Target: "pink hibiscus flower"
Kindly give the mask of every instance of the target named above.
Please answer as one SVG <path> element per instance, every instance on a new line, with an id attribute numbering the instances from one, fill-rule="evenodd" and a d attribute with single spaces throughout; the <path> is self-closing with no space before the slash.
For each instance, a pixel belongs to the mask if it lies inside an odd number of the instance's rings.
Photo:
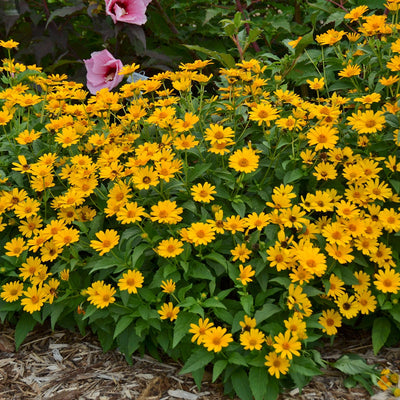
<path id="1" fill-rule="evenodd" d="M 115 59 L 107 49 L 101 51 L 93 52 L 90 59 L 84 61 L 87 72 L 87 86 L 91 94 L 96 94 L 100 89 L 107 88 L 110 90 L 117 86 L 122 80 L 123 76 L 117 74 L 123 68 L 123 64 L 120 59 Z"/>
<path id="2" fill-rule="evenodd" d="M 145 14 L 147 7 L 151 0 L 105 0 L 106 8 L 106 14 L 111 16 L 115 24 L 118 21 L 132 24 L 141 25 L 146 23 L 147 19 Z"/>

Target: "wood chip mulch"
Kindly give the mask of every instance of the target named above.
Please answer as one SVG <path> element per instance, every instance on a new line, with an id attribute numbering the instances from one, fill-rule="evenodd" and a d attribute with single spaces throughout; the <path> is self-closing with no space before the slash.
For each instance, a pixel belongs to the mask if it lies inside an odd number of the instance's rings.
<path id="1" fill-rule="evenodd" d="M 29 334 L 17 353 L 15 349 L 12 328 L 0 324 L 0 400 L 93 400 L 123 400 L 127 399 L 146 400 L 227 400 L 221 384 L 212 384 L 207 372 L 200 391 L 190 376 L 178 375 L 182 365 L 172 362 L 160 362 L 148 356 L 133 356 L 133 365 L 128 365 L 123 355 L 117 350 L 104 353 L 95 337 L 91 335 L 82 336 L 78 334 L 63 330 L 52 331 L 45 327 L 40 327 Z M 279 396 L 279 400 L 361 400 L 368 399 L 379 400 L 394 399 L 388 391 L 384 392 L 377 389 L 372 397 L 362 387 L 346 388 L 343 383 L 345 377 L 339 371 L 327 368 L 323 375 L 315 377 L 301 392 L 295 389 Z M 332 346 L 326 346 L 322 351 L 323 359 L 332 363 L 345 353 L 361 354 L 369 364 L 377 364 L 394 372 L 400 373 L 400 348 L 385 348 L 376 357 L 367 338 L 357 338 L 338 338 Z"/>

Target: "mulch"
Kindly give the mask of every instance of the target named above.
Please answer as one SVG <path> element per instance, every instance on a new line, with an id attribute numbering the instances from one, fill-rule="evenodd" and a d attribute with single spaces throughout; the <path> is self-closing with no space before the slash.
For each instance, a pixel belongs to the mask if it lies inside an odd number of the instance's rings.
<path id="1" fill-rule="evenodd" d="M 132 365 L 127 364 L 125 358 L 117 349 L 104 353 L 97 339 L 91 333 L 83 337 L 77 333 L 58 329 L 53 332 L 46 326 L 37 328 L 29 335 L 16 353 L 13 339 L 14 331 L 10 326 L 0 324 L 0 400 L 45 400 L 123 400 L 127 399 L 144 400 L 228 400 L 220 383 L 210 383 L 211 375 L 206 373 L 200 391 L 189 375 L 179 375 L 182 365 L 168 360 L 161 362 L 151 357 L 134 355 Z M 394 399 L 389 391 L 383 392 L 377 388 L 373 397 L 363 387 L 346 388 L 344 384 L 344 375 L 338 370 L 327 368 L 322 376 L 316 376 L 300 393 L 297 388 L 280 395 L 279 400 L 361 400 L 368 399 L 379 400 Z M 376 364 L 383 368 L 389 368 L 392 372 L 400 373 L 400 347 L 383 348 L 378 355 L 374 355 L 369 337 L 347 334 L 336 339 L 333 345 L 327 344 L 321 351 L 323 359 L 332 363 L 346 353 L 360 354 L 370 364 Z"/>

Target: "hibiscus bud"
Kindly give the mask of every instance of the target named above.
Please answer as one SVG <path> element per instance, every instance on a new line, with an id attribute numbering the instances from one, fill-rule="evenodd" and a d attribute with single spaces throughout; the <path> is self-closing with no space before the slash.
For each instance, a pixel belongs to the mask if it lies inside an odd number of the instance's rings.
<path id="1" fill-rule="evenodd" d="M 87 72 L 87 86 L 91 94 L 96 94 L 96 92 L 104 88 L 108 88 L 110 90 L 117 86 L 122 80 L 124 76 L 118 75 L 119 70 L 124 66 L 120 59 L 115 59 L 108 50 L 101 50 L 103 51 L 93 52 L 90 59 L 84 61 Z"/>
<path id="2" fill-rule="evenodd" d="M 106 8 L 106 14 L 111 16 L 115 24 L 118 21 L 131 24 L 142 25 L 146 23 L 147 19 L 145 14 L 147 7 L 151 0 L 105 0 Z"/>

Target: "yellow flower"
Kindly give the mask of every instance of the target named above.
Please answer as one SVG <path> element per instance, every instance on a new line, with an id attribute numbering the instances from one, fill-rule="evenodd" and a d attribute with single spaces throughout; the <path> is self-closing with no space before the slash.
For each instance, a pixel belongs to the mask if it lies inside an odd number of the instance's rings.
<path id="1" fill-rule="evenodd" d="M 215 239 L 215 232 L 212 226 L 209 224 L 201 222 L 196 222 L 191 225 L 188 229 L 187 234 L 188 238 L 193 242 L 195 246 L 205 245 L 211 242 Z"/>
<path id="2" fill-rule="evenodd" d="M 249 119 L 258 122 L 258 125 L 262 125 L 264 122 L 268 128 L 269 127 L 271 122 L 279 117 L 278 110 L 273 107 L 269 102 L 260 102 L 262 103 L 256 105 L 249 113 Z"/>
<path id="3" fill-rule="evenodd" d="M 28 247 L 25 242 L 23 238 L 19 237 L 15 237 L 5 244 L 4 249 L 7 250 L 6 255 L 8 256 L 12 256 L 19 257 L 23 252 L 23 251 L 28 249 Z"/>
<path id="4" fill-rule="evenodd" d="M 239 280 L 245 287 L 247 284 L 247 283 L 252 281 L 251 277 L 255 275 L 255 272 L 250 265 L 249 265 L 245 267 L 241 264 L 239 266 L 240 273 L 238 278 L 235 279 Z"/>
<path id="5" fill-rule="evenodd" d="M 251 250 L 247 249 L 246 244 L 244 243 L 240 243 L 242 244 L 238 244 L 232 251 L 231 249 L 231 254 L 234 256 L 232 260 L 233 261 L 235 261 L 239 259 L 242 263 L 246 261 L 246 260 L 250 258 Z"/>
<path id="6" fill-rule="evenodd" d="M 106 229 L 106 231 L 101 231 L 96 233 L 96 237 L 100 240 L 91 240 L 90 245 L 92 248 L 99 252 L 100 256 L 108 252 L 118 244 L 120 236 L 119 236 L 117 231 L 112 229 Z"/>
<path id="7" fill-rule="evenodd" d="M 293 358 L 293 355 L 300 356 L 301 343 L 298 340 L 298 336 L 292 336 L 292 331 L 286 331 L 284 334 L 280 333 L 276 336 L 274 338 L 275 343 L 273 345 L 275 352 L 286 358 L 291 359 Z"/>
<path id="8" fill-rule="evenodd" d="M 335 335 L 337 332 L 337 328 L 341 326 L 342 322 L 342 318 L 340 314 L 336 311 L 334 309 L 330 309 L 328 310 L 323 310 L 321 315 L 318 321 L 322 326 L 322 330 L 328 334 L 326 335 Z"/>
<path id="9" fill-rule="evenodd" d="M 400 286 L 400 274 L 393 269 L 387 268 L 379 270 L 379 272 L 374 274 L 375 279 L 374 284 L 377 289 L 384 293 L 398 293 Z"/>
<path id="10" fill-rule="evenodd" d="M 309 85 L 310 89 L 317 90 L 319 90 L 324 88 L 324 79 L 323 77 L 319 79 L 317 78 L 312 79 L 314 80 L 307 79 L 306 81 Z"/>
<path id="11" fill-rule="evenodd" d="M 183 246 L 183 242 L 177 239 L 173 238 L 168 238 L 170 239 L 163 240 L 160 242 L 156 250 L 157 254 L 158 254 L 162 257 L 167 258 L 175 257 L 180 254 L 184 251 Z"/>
<path id="12" fill-rule="evenodd" d="M 162 281 L 161 286 L 163 292 L 169 294 L 173 293 L 176 289 L 176 283 L 171 279 L 170 279 L 166 281 Z"/>
<path id="13" fill-rule="evenodd" d="M 214 200 L 213 194 L 217 193 L 215 189 L 215 186 L 207 182 L 203 184 L 200 183 L 191 187 L 191 193 L 193 197 L 194 201 L 208 203 L 212 200 Z"/>
<path id="14" fill-rule="evenodd" d="M 179 312 L 179 307 L 174 307 L 173 302 L 168 302 L 170 303 L 165 303 L 162 305 L 160 310 L 158 310 L 161 319 L 168 319 L 171 321 L 176 320 Z"/>
<path id="15" fill-rule="evenodd" d="M 122 278 L 119 279 L 118 284 L 120 290 L 127 290 L 129 294 L 133 293 L 137 294 L 137 289 L 142 287 L 143 285 L 144 278 L 141 272 L 136 270 L 130 270 L 125 273 L 124 272 Z"/>
<path id="16" fill-rule="evenodd" d="M 10 49 L 17 47 L 19 44 L 20 43 L 15 41 L 11 39 L 7 41 L 0 40 L 0 47 L 1 47 L 5 48 Z"/>
<path id="17" fill-rule="evenodd" d="M 34 312 L 40 310 L 46 300 L 48 295 L 46 289 L 40 286 L 33 286 L 26 289 L 23 293 L 24 297 L 21 301 L 21 305 L 23 306 L 23 310 L 32 314 Z"/>
<path id="18" fill-rule="evenodd" d="M 191 341 L 194 342 L 197 340 L 197 344 L 199 345 L 203 343 L 204 337 L 208 330 L 214 326 L 214 323 L 209 321 L 208 317 L 204 319 L 200 318 L 197 325 L 192 323 L 190 326 L 189 333 L 193 334 Z"/>
<path id="19" fill-rule="evenodd" d="M 271 376 L 275 376 L 278 380 L 279 379 L 281 374 L 286 375 L 289 369 L 290 363 L 288 359 L 279 355 L 275 352 L 270 352 L 269 354 L 265 356 L 265 366 L 269 367 L 268 371 Z"/>
<path id="20" fill-rule="evenodd" d="M 109 306 L 110 304 L 116 301 L 114 295 L 116 292 L 115 288 L 112 287 L 111 284 L 106 284 L 102 281 L 97 281 L 92 284 L 92 286 L 87 289 L 87 294 L 89 295 L 88 300 L 91 304 L 95 305 L 98 308 L 102 309 Z"/>
<path id="21" fill-rule="evenodd" d="M 235 151 L 229 158 L 229 167 L 233 168 L 236 171 L 240 172 L 249 173 L 254 171 L 258 168 L 259 157 L 256 153 L 257 151 L 252 149 L 249 144 L 249 147 L 245 147 L 241 149 Z"/>
<path id="22" fill-rule="evenodd" d="M 2 287 L 2 291 L 0 296 L 4 301 L 9 302 L 13 302 L 19 299 L 23 292 L 23 283 L 22 283 L 18 281 L 14 281 L 3 285 Z"/>
<path id="23" fill-rule="evenodd" d="M 228 333 L 226 328 L 222 328 L 218 326 L 219 327 L 212 327 L 207 330 L 204 335 L 203 339 L 203 343 L 204 347 L 206 347 L 208 351 L 220 352 L 223 347 L 228 347 L 229 343 L 233 341 L 232 334 Z"/>
<path id="24" fill-rule="evenodd" d="M 261 350 L 262 346 L 262 344 L 265 340 L 265 334 L 258 329 L 251 328 L 250 331 L 245 331 L 240 334 L 240 342 L 242 346 L 243 346 L 245 350 Z"/>

